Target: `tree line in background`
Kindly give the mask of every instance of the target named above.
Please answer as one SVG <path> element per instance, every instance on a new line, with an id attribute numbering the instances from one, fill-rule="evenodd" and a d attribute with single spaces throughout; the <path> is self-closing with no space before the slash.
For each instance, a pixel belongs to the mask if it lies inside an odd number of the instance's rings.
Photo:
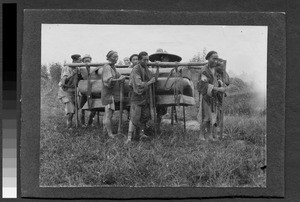
<path id="1" fill-rule="evenodd" d="M 59 83 L 61 77 L 62 65 L 59 63 L 53 63 L 49 65 L 49 67 L 45 66 L 47 65 L 42 65 L 41 68 L 41 85 L 44 86 L 48 84 L 49 82 L 54 85 Z M 49 68 L 49 72 L 48 70 Z"/>

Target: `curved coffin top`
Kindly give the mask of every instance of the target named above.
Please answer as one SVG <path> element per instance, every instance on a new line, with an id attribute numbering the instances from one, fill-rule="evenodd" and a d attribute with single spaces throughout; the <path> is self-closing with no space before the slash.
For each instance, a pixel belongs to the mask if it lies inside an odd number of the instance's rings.
<path id="1" fill-rule="evenodd" d="M 186 78 L 191 79 L 191 74 L 190 70 L 186 67 L 179 66 L 178 69 L 179 72 L 181 72 L 183 78 Z M 91 78 L 92 80 L 96 80 L 101 79 L 102 72 L 102 68 L 100 67 L 97 72 L 96 74 L 95 71 L 95 67 L 93 70 L 91 67 L 91 73 L 92 71 Z M 167 77 L 169 76 L 171 71 L 174 68 L 159 68 L 159 77 Z M 125 76 L 129 76 L 132 70 L 132 68 L 117 68 L 117 71 L 121 74 Z M 87 71 L 85 67 L 81 67 L 80 71 L 82 75 L 85 80 L 87 79 L 88 75 Z M 157 69 L 156 67 L 150 67 L 149 70 L 154 73 L 156 73 Z M 171 76 L 175 76 L 175 72 L 174 70 Z"/>

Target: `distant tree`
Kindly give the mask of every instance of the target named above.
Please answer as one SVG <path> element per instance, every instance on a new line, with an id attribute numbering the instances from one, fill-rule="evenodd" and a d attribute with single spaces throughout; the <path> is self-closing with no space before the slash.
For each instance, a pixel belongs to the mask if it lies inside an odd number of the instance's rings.
<path id="1" fill-rule="evenodd" d="M 58 84 L 60 80 L 61 75 L 62 67 L 60 63 L 52 63 L 50 66 L 50 74 L 52 83 L 54 83 Z"/>
<path id="2" fill-rule="evenodd" d="M 191 62 L 205 62 L 206 61 L 205 57 L 207 53 L 207 51 L 205 47 L 202 51 L 203 52 L 199 52 L 195 55 L 193 57 L 190 61 Z"/>
<path id="3" fill-rule="evenodd" d="M 47 85 L 49 82 L 49 74 L 47 70 L 47 66 L 46 65 L 42 65 L 41 68 L 41 85 L 42 89 L 45 89 Z"/>
<path id="4" fill-rule="evenodd" d="M 41 68 L 41 78 L 48 80 L 49 78 L 49 74 L 47 70 L 47 66 L 46 65 L 42 65 Z"/>

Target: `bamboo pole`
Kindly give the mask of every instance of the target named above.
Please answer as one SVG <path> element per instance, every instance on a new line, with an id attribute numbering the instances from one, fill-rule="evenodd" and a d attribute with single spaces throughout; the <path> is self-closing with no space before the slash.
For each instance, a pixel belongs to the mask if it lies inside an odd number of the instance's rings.
<path id="1" fill-rule="evenodd" d="M 152 88 L 152 95 L 153 93 L 152 97 L 153 101 L 152 100 L 153 108 L 154 124 L 154 136 L 156 136 L 157 132 L 157 118 L 156 109 L 155 94 L 155 87 L 154 85 L 156 84 L 152 83 L 150 87 Z"/>
<path id="2" fill-rule="evenodd" d="M 201 68 L 201 66 L 203 66 L 207 64 L 207 62 L 171 62 L 150 62 L 146 65 L 149 66 L 153 66 L 166 67 L 183 66 L 188 66 L 197 68 Z M 94 67 L 100 67 L 111 63 L 66 63 L 63 65 L 71 67 L 83 67 L 87 66 Z M 130 65 L 119 65 L 121 66 L 116 65 L 117 68 L 125 68 L 129 66 Z"/>
<path id="3" fill-rule="evenodd" d="M 118 133 L 119 135 L 122 134 L 122 123 L 123 107 L 123 96 L 124 86 L 124 82 L 120 82 L 120 105 L 119 118 Z"/>
<path id="4" fill-rule="evenodd" d="M 91 109 L 91 79 L 90 68 L 87 64 L 86 69 L 88 73 L 87 86 L 87 95 L 88 109 Z"/>
<path id="5" fill-rule="evenodd" d="M 175 122 L 178 123 L 177 109 L 175 105 L 174 107 L 174 112 Z"/>
<path id="6" fill-rule="evenodd" d="M 152 120 L 153 120 L 155 126 L 155 117 L 156 119 L 154 111 L 153 95 L 153 92 L 152 83 L 149 87 L 150 102 L 151 119 Z M 153 128 L 155 128 L 154 132 L 154 136 L 156 136 L 156 126 Z"/>
<path id="7" fill-rule="evenodd" d="M 223 133 L 224 117 L 224 106 L 223 108 L 224 104 L 224 93 L 222 93 L 222 101 L 220 117 L 221 118 L 220 123 L 220 139 L 224 138 L 223 137 Z M 224 86 L 226 74 L 226 59 L 224 62 L 224 68 L 222 78 L 224 83 L 223 84 Z"/>
<path id="8" fill-rule="evenodd" d="M 76 68 L 75 75 L 76 73 L 75 78 L 75 115 L 76 121 L 75 119 L 76 129 L 78 126 L 78 99 L 77 101 L 78 97 L 77 87 L 78 75 L 78 68 Z"/>
<path id="9" fill-rule="evenodd" d="M 171 106 L 171 125 L 175 124 L 174 123 L 174 106 Z"/>
<path id="10" fill-rule="evenodd" d="M 155 83 L 152 84 L 152 89 L 153 97 L 152 95 L 153 102 L 154 122 L 154 134 L 156 137 L 157 131 L 157 116 L 156 101 L 156 83 L 158 78 L 159 72 L 159 66 L 157 66 L 156 70 L 155 79 Z M 159 133 L 160 131 L 160 125 L 158 126 L 159 128 Z"/>
<path id="11" fill-rule="evenodd" d="M 183 116 L 184 128 L 184 132 L 186 132 L 186 123 L 185 110 L 185 106 L 183 106 Z"/>

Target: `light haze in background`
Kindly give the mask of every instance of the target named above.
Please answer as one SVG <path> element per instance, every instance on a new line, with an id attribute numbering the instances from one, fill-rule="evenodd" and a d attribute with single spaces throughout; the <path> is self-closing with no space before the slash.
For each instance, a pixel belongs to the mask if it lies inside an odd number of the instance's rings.
<path id="1" fill-rule="evenodd" d="M 149 55 L 155 53 L 158 48 L 165 50 L 170 53 L 178 55 L 182 58 L 182 62 L 188 62 L 198 53 L 202 54 L 204 48 L 208 51 L 213 50 L 217 51 L 220 58 L 227 60 L 227 69 L 231 77 L 236 76 L 242 76 L 246 82 L 251 82 L 255 85 L 255 89 L 265 98 L 266 93 L 267 63 L 267 36 L 268 30 L 267 26 L 213 26 L 191 25 L 110 25 L 64 24 L 42 24 L 41 57 L 42 66 L 57 62 L 62 64 L 65 62 L 71 62 L 71 54 L 90 54 L 92 57 L 92 62 L 106 62 L 106 54 L 111 50 L 117 51 L 121 60 L 135 53 L 146 51 Z"/>

